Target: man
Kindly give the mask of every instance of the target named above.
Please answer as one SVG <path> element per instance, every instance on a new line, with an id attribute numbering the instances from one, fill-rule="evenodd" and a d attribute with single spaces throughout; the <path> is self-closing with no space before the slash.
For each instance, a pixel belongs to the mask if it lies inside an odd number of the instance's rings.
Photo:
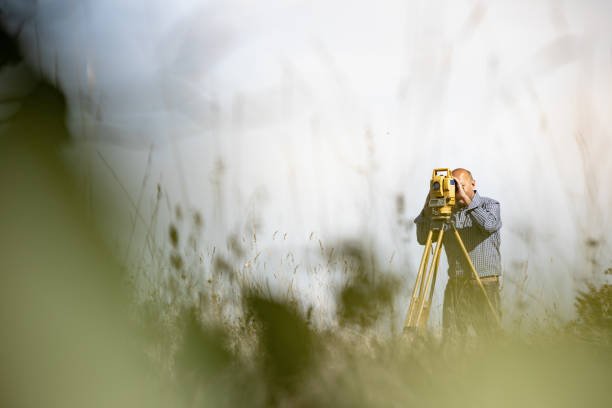
<path id="1" fill-rule="evenodd" d="M 476 183 L 469 171 L 461 167 L 451 172 L 456 184 L 456 206 L 451 219 L 458 231 L 474 266 L 497 313 L 501 317 L 500 308 L 499 279 L 501 272 L 500 239 L 501 218 L 499 202 L 489 198 L 480 196 L 475 188 Z M 496 328 L 497 323 L 479 286 L 463 254 L 454 234 L 444 234 L 443 243 L 449 266 L 448 272 L 449 278 L 444 294 L 443 315 L 443 325 L 445 333 L 452 331 L 465 334 L 470 324 L 477 333 L 490 333 Z M 417 241 L 424 246 L 429 231 L 431 211 L 427 204 L 429 200 L 428 194 L 424 208 L 414 221 L 417 225 Z"/>

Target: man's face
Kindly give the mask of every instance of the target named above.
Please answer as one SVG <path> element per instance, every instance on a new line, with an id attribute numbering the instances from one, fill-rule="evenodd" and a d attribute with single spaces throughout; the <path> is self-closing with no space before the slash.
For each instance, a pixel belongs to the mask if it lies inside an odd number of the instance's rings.
<path id="1" fill-rule="evenodd" d="M 474 192 L 475 182 L 467 172 L 459 170 L 452 173 L 453 178 L 456 180 L 457 184 L 460 184 L 467 196 L 472 199 L 475 193 Z M 456 186 L 456 198 L 457 202 L 461 207 L 466 205 L 465 201 L 458 192 L 459 186 Z"/>

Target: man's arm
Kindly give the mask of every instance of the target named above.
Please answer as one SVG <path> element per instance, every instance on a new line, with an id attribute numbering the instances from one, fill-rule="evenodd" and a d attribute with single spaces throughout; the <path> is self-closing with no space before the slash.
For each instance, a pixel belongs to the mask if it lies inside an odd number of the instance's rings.
<path id="1" fill-rule="evenodd" d="M 430 219 L 425 216 L 423 210 L 417 218 L 413 219 L 416 225 L 416 229 L 417 241 L 421 246 L 426 244 L 427 237 L 430 227 Z"/>
<path id="2" fill-rule="evenodd" d="M 491 233 L 499 230 L 502 225 L 500 214 L 500 206 L 499 202 L 492 200 L 486 201 L 482 200 L 477 206 L 473 201 L 467 208 L 473 219 L 480 228 L 485 231 Z"/>
<path id="3" fill-rule="evenodd" d="M 429 194 L 428 192 L 425 202 L 424 206 L 421 212 L 414 221 L 417 227 L 416 230 L 417 240 L 420 245 L 425 245 L 430 227 L 430 219 L 431 211 L 428 206 L 429 198 Z"/>

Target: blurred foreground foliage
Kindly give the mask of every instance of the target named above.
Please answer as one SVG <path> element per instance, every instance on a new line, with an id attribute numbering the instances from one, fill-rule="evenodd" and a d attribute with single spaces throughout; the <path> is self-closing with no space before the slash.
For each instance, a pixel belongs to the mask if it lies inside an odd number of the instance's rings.
<path id="1" fill-rule="evenodd" d="M 327 329 L 313 329 L 304 315 L 298 312 L 293 304 L 272 299 L 260 293 L 247 293 L 244 304 L 247 318 L 233 324 L 204 318 L 206 310 L 189 309 L 179 313 L 181 324 L 173 329 L 181 339 L 176 350 L 175 365 L 163 375 L 162 383 L 180 384 L 180 395 L 189 397 L 187 406 L 198 406 L 200 401 L 213 399 L 216 406 L 449 406 L 487 406 L 514 407 L 518 405 L 575 407 L 584 404 L 607 405 L 612 397 L 608 379 L 612 371 L 612 353 L 609 328 L 597 305 L 610 301 L 609 286 L 578 296 L 579 304 L 589 304 L 587 314 L 562 327 L 538 326 L 528 337 L 506 332 L 493 339 L 472 337 L 443 339 L 427 334 L 420 337 L 380 336 L 369 330 L 370 321 L 361 319 L 342 324 L 347 309 L 360 310 L 375 300 L 381 291 L 374 284 L 369 292 L 363 286 L 356 290 L 364 297 L 346 297 L 344 289 L 339 297 L 339 326 Z"/>
<path id="2" fill-rule="evenodd" d="M 607 282 L 599 286 L 592 284 L 587 284 L 587 289 L 579 292 L 575 300 L 575 304 L 578 317 L 568 325 L 568 328 L 574 335 L 583 340 L 598 344 L 612 346 L 612 285 Z M 612 267 L 605 271 L 605 275 L 612 275 Z"/>
<path id="3" fill-rule="evenodd" d="M 195 302 L 172 302 L 160 293 L 134 306 L 121 269 L 92 230 L 68 174 L 57 155 L 57 146 L 69 137 L 63 124 L 66 107 L 61 94 L 47 85 L 41 85 L 23 101 L 23 108 L 0 138 L 0 201 L 1 249 L 0 321 L 3 329 L 0 339 L 0 401 L 3 406 L 35 407 L 156 406 L 422 406 L 571 407 L 587 405 L 608 406 L 611 400 L 612 353 L 610 348 L 612 292 L 609 285 L 589 287 L 576 298 L 578 318 L 562 329 L 539 327 L 540 335 L 528 338 L 508 333 L 488 342 L 472 337 L 449 342 L 427 335 L 409 340 L 396 336 L 380 336 L 371 328 L 390 311 L 400 285 L 377 274 L 373 255 L 354 244 L 346 245 L 348 282 L 338 293 L 338 326 L 315 330 L 307 313 L 302 313 L 294 302 L 284 302 L 256 287 L 240 287 L 242 317 L 228 323 L 218 311 L 221 298 L 200 292 Z M 178 253 L 172 252 L 172 276 L 168 289 L 180 298 L 181 284 L 191 279 L 187 266 Z M 230 265 L 220 258 L 215 264 L 217 276 L 235 275 Z M 178 241 L 177 230 L 170 228 L 170 241 L 175 248 Z"/>

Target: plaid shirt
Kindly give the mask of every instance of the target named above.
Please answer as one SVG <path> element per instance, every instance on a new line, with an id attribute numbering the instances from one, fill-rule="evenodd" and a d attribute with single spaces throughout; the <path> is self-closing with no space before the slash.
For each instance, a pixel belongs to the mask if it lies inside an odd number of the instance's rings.
<path id="1" fill-rule="evenodd" d="M 500 215 L 500 205 L 498 201 L 485 197 L 481 197 L 476 190 L 470 205 L 453 214 L 452 219 L 461 237 L 472 262 L 477 272 L 480 277 L 491 276 L 499 276 L 501 272 L 500 239 L 499 231 L 502 225 Z M 461 249 L 455 238 L 454 234 L 451 230 L 445 232 L 443 242 L 449 265 L 448 273 L 450 277 L 471 278 L 472 276 L 469 266 L 465 260 Z M 421 213 L 414 221 L 417 225 L 417 241 L 424 246 L 430 226 L 428 218 Z"/>

